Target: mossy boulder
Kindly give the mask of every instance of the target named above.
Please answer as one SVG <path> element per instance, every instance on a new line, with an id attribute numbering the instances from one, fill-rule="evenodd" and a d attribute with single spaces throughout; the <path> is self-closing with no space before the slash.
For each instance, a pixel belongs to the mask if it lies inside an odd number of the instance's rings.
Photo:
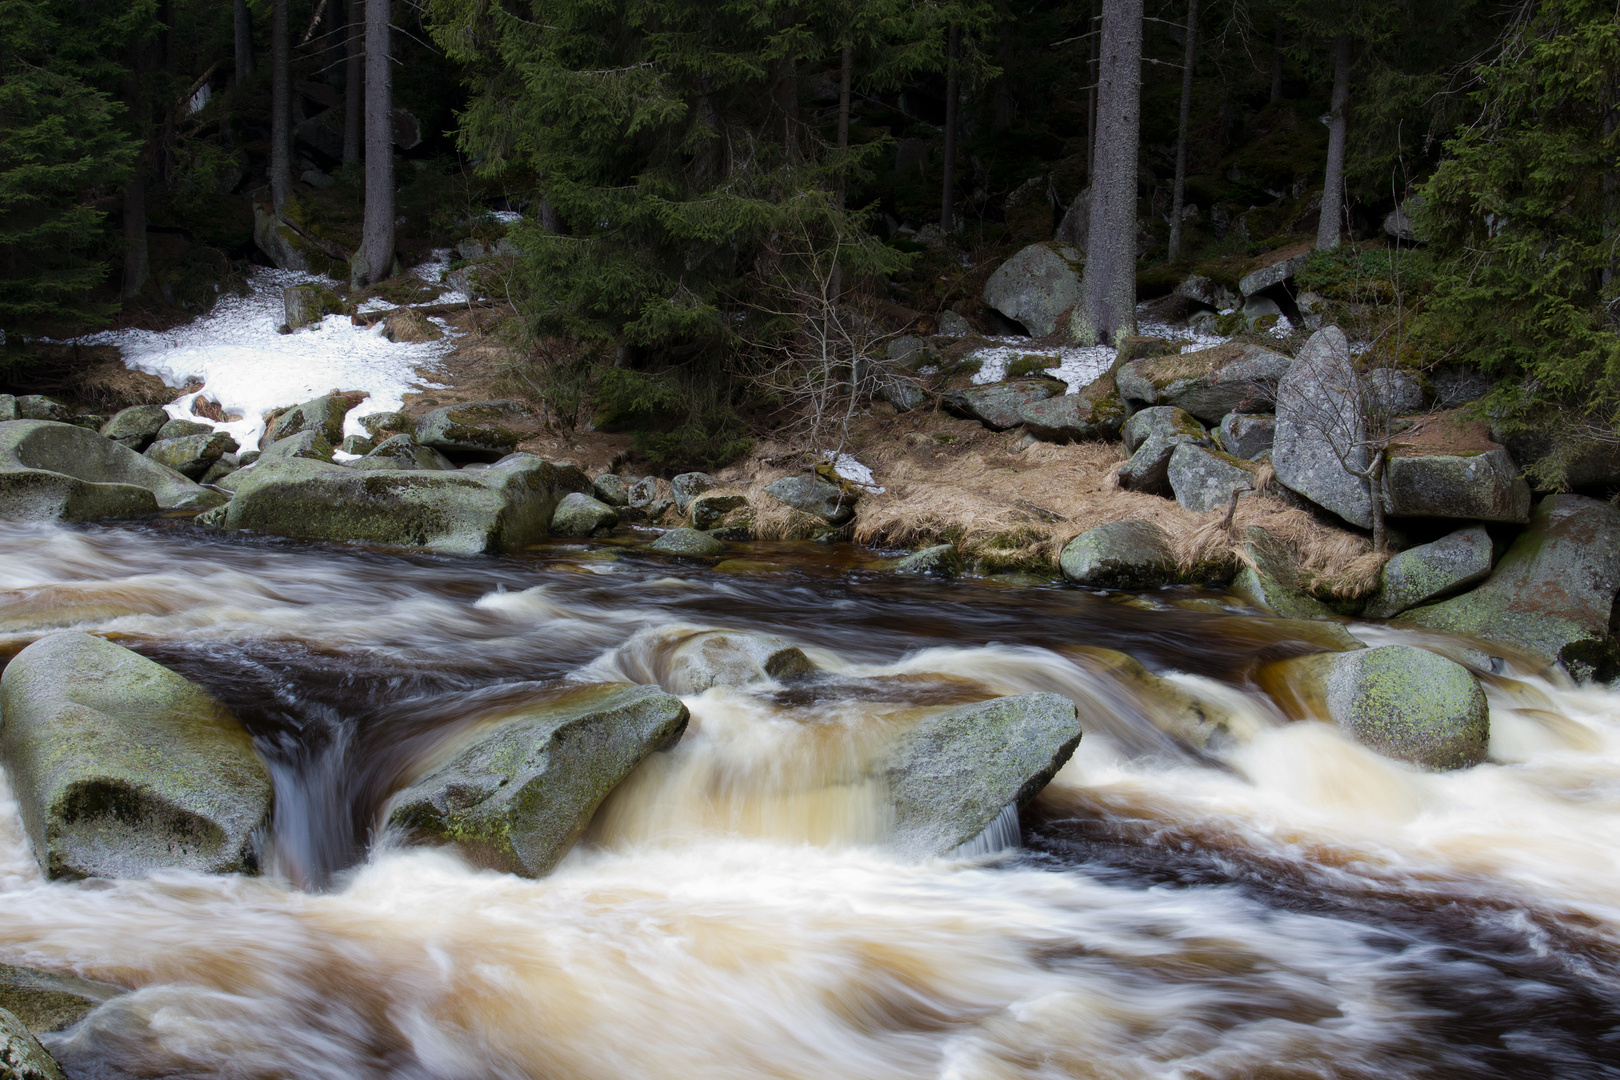
<path id="1" fill-rule="evenodd" d="M 581 835 L 601 802 L 648 754 L 677 742 L 688 720 L 688 711 L 679 699 L 652 686 L 605 685 L 535 695 L 537 699 L 480 722 L 447 763 L 411 784 L 392 801 L 388 822 L 419 842 L 451 845 L 473 864 L 526 877 L 541 877 L 552 869 Z"/>
<path id="2" fill-rule="evenodd" d="M 376 442 L 368 436 L 351 434 L 344 437 L 338 449 L 345 454 L 363 456 L 376 449 Z"/>
<path id="3" fill-rule="evenodd" d="M 330 445 L 335 446 L 342 442 L 346 415 L 357 404 L 350 396 L 333 393 L 298 405 L 284 411 L 268 425 L 262 448 L 267 449 L 271 444 L 305 432 L 312 432 L 319 435 Z"/>
<path id="4" fill-rule="evenodd" d="M 1231 411 L 1269 412 L 1280 380 L 1289 372 L 1293 359 L 1256 345 L 1229 344 L 1195 352 L 1136 360 L 1121 366 L 1116 376 L 1121 394 L 1129 400 L 1147 405 L 1168 405 L 1178 407 L 1205 423 L 1216 424 Z"/>
<path id="5" fill-rule="evenodd" d="M 553 535 L 564 537 L 590 537 L 598 531 L 611 529 L 618 524 L 618 516 L 613 508 L 589 495 L 578 492 L 570 492 L 561 499 L 551 521 L 550 530 Z"/>
<path id="6" fill-rule="evenodd" d="M 693 499 L 705 492 L 721 486 L 720 481 L 711 475 L 701 472 L 690 472 L 677 475 L 670 482 L 671 492 L 678 512 L 684 516 L 688 513 Z"/>
<path id="7" fill-rule="evenodd" d="M 410 434 L 400 434 L 388 437 L 357 461 L 347 463 L 352 468 L 364 470 L 431 471 L 455 471 L 456 465 L 438 451 L 420 444 Z"/>
<path id="8" fill-rule="evenodd" d="M 893 568 L 895 573 L 950 578 L 962 573 L 962 561 L 957 548 L 951 544 L 940 544 L 921 549 L 897 561 Z"/>
<path id="9" fill-rule="evenodd" d="M 206 509 L 224 502 L 224 498 L 134 451 L 85 428 L 47 421 L 22 420 L 0 423 L 0 519 L 36 521 L 85 521 L 139 516 L 174 509 Z"/>
<path id="10" fill-rule="evenodd" d="M 714 686 L 739 687 L 770 680 L 788 682 L 812 673 L 816 668 L 802 650 L 785 639 L 772 635 L 734 631 L 700 631 L 684 637 L 660 652 L 658 682 L 674 694 L 687 695 L 700 693 Z"/>
<path id="11" fill-rule="evenodd" d="M 605 473 L 593 479 L 593 488 L 596 499 L 612 507 L 623 508 L 630 505 L 630 487 L 624 478 L 612 473 Z"/>
<path id="12" fill-rule="evenodd" d="M 1397 645 L 1340 653 L 1324 653 L 1277 662 L 1263 668 L 1258 681 L 1291 716 L 1329 718 L 1359 742 L 1384 755 L 1437 771 L 1470 767 L 1485 760 L 1489 737 L 1489 714 L 1485 694 L 1468 669 L 1433 652 Z"/>
<path id="13" fill-rule="evenodd" d="M 722 554 L 725 549 L 724 543 L 705 532 L 690 528 L 676 528 L 667 531 L 647 546 L 649 550 L 664 554 L 693 557 L 706 557 Z"/>
<path id="14" fill-rule="evenodd" d="M 169 418 L 162 405 L 139 405 L 124 409 L 113 415 L 100 429 L 101 435 L 138 452 L 143 450 L 155 440 Z M 8 419 L 0 415 L 0 420 Z"/>
<path id="15" fill-rule="evenodd" d="M 1480 452 L 1427 452 L 1396 445 L 1389 455 L 1383 489 L 1385 513 L 1392 517 L 1429 517 L 1522 523 L 1528 521 L 1532 499 L 1530 487 L 1505 448 L 1499 446 Z"/>
<path id="16" fill-rule="evenodd" d="M 241 724 L 202 688 L 134 652 L 84 633 L 66 632 L 42 638 L 18 653 L 0 677 L 0 754 L 36 858 L 47 877 L 134 877 L 169 868 L 208 873 L 256 872 L 256 833 L 268 818 L 272 797 L 270 777 Z"/>
<path id="17" fill-rule="evenodd" d="M 423 445 L 439 450 L 452 458 L 467 457 L 482 460 L 495 460 L 511 452 L 523 438 L 523 427 L 528 420 L 529 410 L 519 401 L 503 399 L 442 407 L 431 411 L 420 419 L 415 432 L 416 440 Z"/>
<path id="18" fill-rule="evenodd" d="M 393 434 L 411 434 L 416 426 L 400 411 L 371 413 L 360 417 L 358 422 L 371 438 L 380 444 Z"/>
<path id="19" fill-rule="evenodd" d="M 1082 533 L 1065 545 L 1060 556 L 1060 567 L 1067 580 L 1083 586 L 1108 589 L 1143 589 L 1171 583 L 1177 581 L 1177 561 L 1162 527 L 1147 521 L 1123 521 L 1103 524 Z"/>
<path id="20" fill-rule="evenodd" d="M 1155 437 L 1176 441 L 1192 441 L 1198 443 L 1208 443 L 1208 433 L 1202 423 L 1185 411 L 1172 406 L 1156 406 L 1143 409 L 1131 415 L 1122 427 L 1121 434 L 1127 452 L 1133 453 L 1149 439 Z"/>
<path id="21" fill-rule="evenodd" d="M 165 440 L 189 437 L 195 435 L 205 435 L 212 434 L 215 428 L 210 424 L 179 418 L 166 420 L 155 436 L 156 440 Z"/>
<path id="22" fill-rule="evenodd" d="M 260 464 L 271 460 L 303 459 L 327 462 L 333 462 L 334 446 L 319 430 L 304 430 L 296 434 L 273 441 L 262 451 L 258 460 Z"/>
<path id="23" fill-rule="evenodd" d="M 119 987 L 37 969 L 0 964 L 0 1009 L 12 1014 L 33 1034 L 60 1031 L 73 1025 L 99 1004 L 123 992 Z"/>
<path id="24" fill-rule="evenodd" d="M 1122 488 L 1150 494 L 1169 496 L 1173 494 L 1169 479 L 1169 463 L 1177 448 L 1182 445 L 1209 446 L 1209 439 L 1202 425 L 1185 411 L 1169 406 L 1155 406 L 1132 415 L 1122 429 L 1123 440 L 1132 457 L 1119 469 L 1118 480 Z"/>
<path id="25" fill-rule="evenodd" d="M 285 328 L 290 332 L 321 321 L 328 314 L 343 314 L 346 309 L 344 302 L 334 291 L 314 285 L 296 285 L 283 288 Z"/>
<path id="26" fill-rule="evenodd" d="M 17 408 L 17 400 L 14 395 L 6 394 L 0 394 L 0 422 L 4 422 L 19 419 L 20 415 Z"/>
<path id="27" fill-rule="evenodd" d="M 1555 495 L 1544 498 L 1534 511 L 1528 527 L 1517 537 L 1484 583 L 1455 598 L 1417 607 L 1402 614 L 1395 622 L 1427 627 L 1507 643 L 1551 665 L 1569 646 L 1607 636 L 1616 593 L 1620 588 L 1620 510 L 1605 502 L 1577 495 Z"/>
<path id="28" fill-rule="evenodd" d="M 883 764 L 883 775 L 894 803 L 893 847 L 905 855 L 920 858 L 944 855 L 981 835 L 1007 806 L 1020 806 L 1039 793 L 1071 756 L 1082 735 L 1075 704 L 1067 698 L 1054 693 L 1031 693 L 964 705 L 921 716 L 903 734 Z"/>
<path id="29" fill-rule="evenodd" d="M 1168 481 L 1177 502 L 1194 513 L 1205 513 L 1226 508 L 1242 493 L 1254 490 L 1256 467 L 1249 462 L 1218 450 L 1188 443 L 1175 446 L 1166 468 Z"/>
<path id="30" fill-rule="evenodd" d="M 944 393 L 941 400 L 948 412 L 980 422 L 992 430 L 1006 430 L 1023 422 L 1021 411 L 1026 405 L 1065 393 L 1066 385 L 1060 381 L 1049 379 L 1021 379 L 968 387 Z"/>
<path id="31" fill-rule="evenodd" d="M 803 513 L 815 516 L 833 525 L 842 525 L 854 517 L 856 496 L 853 489 L 845 489 L 814 476 L 798 475 L 779 478 L 765 486 L 765 493 L 775 500 Z"/>
<path id="32" fill-rule="evenodd" d="M 707 530 L 720 525 L 737 511 L 745 509 L 748 505 L 747 497 L 739 492 L 721 492 L 709 491 L 694 497 L 689 504 L 689 511 L 693 526 L 698 529 Z"/>
<path id="33" fill-rule="evenodd" d="M 559 501 L 571 491 L 589 490 L 589 483 L 576 468 L 556 465 L 529 454 L 515 454 L 487 468 L 449 472 L 421 470 L 360 470 L 302 458 L 262 460 L 238 483 L 223 526 L 309 540 L 347 540 L 423 548 L 447 554 L 480 554 L 515 550 L 545 537 Z"/>
<path id="34" fill-rule="evenodd" d="M 1484 526 L 1477 525 L 1451 533 L 1437 541 L 1405 550 L 1392 557 L 1381 570 L 1378 589 L 1363 611 L 1367 617 L 1389 618 L 1411 608 L 1448 595 L 1486 578 L 1492 567 L 1493 543 Z"/>
<path id="35" fill-rule="evenodd" d="M 14 399 L 18 419 L 51 421 L 63 423 L 71 423 L 75 413 L 65 405 L 43 395 L 22 395 Z"/>
<path id="36" fill-rule="evenodd" d="M 1073 308 L 1080 298 L 1082 251 L 1066 244 L 1038 243 L 1025 247 L 997 268 L 987 280 L 982 293 L 983 302 L 1036 337 L 1054 332 L 1060 315 Z"/>
<path id="37" fill-rule="evenodd" d="M 1348 340 L 1338 327 L 1329 325 L 1310 338 L 1279 385 L 1277 400 L 1277 424 L 1272 458 L 1278 482 L 1361 529 L 1372 527 L 1372 504 L 1367 481 L 1355 472 L 1368 469 L 1365 418 L 1360 410 L 1359 378 L 1351 361 Z"/>
<path id="38" fill-rule="evenodd" d="M 19 1018 L 0 1007 L 0 1080 L 65 1080 L 65 1075 L 54 1060 Z"/>
<path id="39" fill-rule="evenodd" d="M 1019 418 L 1031 435 L 1044 441 L 1063 443 L 1116 438 L 1130 412 L 1119 394 L 1111 375 L 1106 375 L 1073 394 L 1064 394 L 1028 402 L 1019 407 Z"/>
<path id="40" fill-rule="evenodd" d="M 214 432 L 206 435 L 194 435 L 181 438 L 155 441 L 145 449 L 144 456 L 193 480 L 200 480 L 226 453 L 234 453 L 238 448 L 236 440 L 226 432 Z"/>

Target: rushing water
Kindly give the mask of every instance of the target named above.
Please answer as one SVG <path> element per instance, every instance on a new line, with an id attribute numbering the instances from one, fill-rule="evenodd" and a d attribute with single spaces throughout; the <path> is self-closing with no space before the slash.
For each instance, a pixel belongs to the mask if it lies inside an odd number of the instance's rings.
<path id="1" fill-rule="evenodd" d="M 124 528 L 0 527 L 1 657 L 62 626 L 102 633 L 207 685 L 249 724 L 277 782 L 270 872 L 260 879 L 184 876 L 78 884 L 41 882 L 10 797 L 0 790 L 0 958 L 129 987 L 49 1045 L 76 1077 L 727 1078 L 1620 1077 L 1620 697 L 1510 673 L 1491 679 L 1492 762 L 1466 772 L 1430 776 L 1373 755 L 1320 722 L 1286 723 L 1251 682 L 1259 663 L 1320 648 L 1312 628 L 1226 608 L 1212 595 L 1170 591 L 1132 598 L 981 583 L 901 582 L 867 570 L 852 552 L 758 547 L 777 572 L 724 574 L 599 546 L 561 546 L 510 559 L 446 559 L 218 536 L 165 522 Z M 569 679 L 655 681 L 660 653 L 694 626 L 772 630 L 804 646 L 826 674 L 801 684 L 713 690 L 687 699 L 693 720 L 678 747 L 649 759 L 602 807 L 585 842 L 543 881 L 483 872 L 376 832 L 383 803 L 462 724 Z M 1087 733 L 1074 759 L 1021 817 L 1018 846 L 988 855 L 908 864 L 883 853 L 884 800 L 862 770 L 905 709 L 1049 689 L 1074 698 Z M 1212 753 L 1187 752 L 1148 722 L 1154 703 L 1088 664 L 1078 645 L 1122 650 L 1241 719 L 1246 736 Z"/>

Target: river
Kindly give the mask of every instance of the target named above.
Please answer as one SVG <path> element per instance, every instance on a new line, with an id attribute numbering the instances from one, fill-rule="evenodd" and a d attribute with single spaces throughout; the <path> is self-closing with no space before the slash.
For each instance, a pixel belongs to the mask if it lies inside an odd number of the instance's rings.
<path id="1" fill-rule="evenodd" d="M 1260 662 L 1317 649 L 1310 626 L 1254 616 L 1194 589 L 1118 597 L 1065 588 L 894 579 L 850 549 L 759 544 L 751 556 L 776 568 L 741 574 L 656 560 L 610 544 L 560 544 L 508 558 L 457 559 L 209 534 L 179 521 L 77 528 L 0 524 L 0 657 L 61 626 L 101 633 L 206 685 L 247 723 L 274 775 L 277 806 L 266 874 L 257 878 L 173 875 L 115 882 L 43 883 L 9 794 L 0 787 L 0 958 L 128 987 L 48 1045 L 74 1077 L 391 1078 L 1009 1080 L 1013 1078 L 1620 1077 L 1620 695 L 1508 671 L 1491 679 L 1491 763 L 1435 776 L 1377 757 L 1321 722 L 1287 723 L 1252 681 Z M 692 626 L 769 630 L 802 645 L 824 672 L 805 683 L 711 690 L 685 699 L 693 717 L 681 744 L 646 761 L 597 813 L 588 838 L 542 881 L 480 871 L 377 830 L 384 801 L 457 729 L 491 707 L 574 679 L 656 681 L 660 651 Z M 915 863 L 884 854 L 882 794 L 858 779 L 898 712 L 1034 689 L 1074 698 L 1086 733 L 1077 754 L 1021 816 L 1016 844 L 988 854 Z M 1087 663 L 1082 647 L 1118 648 L 1242 719 L 1244 737 L 1210 753 L 1185 750 L 1148 721 L 1154 703 Z M 1400 639 L 1388 628 L 1353 627 L 1376 644 Z"/>

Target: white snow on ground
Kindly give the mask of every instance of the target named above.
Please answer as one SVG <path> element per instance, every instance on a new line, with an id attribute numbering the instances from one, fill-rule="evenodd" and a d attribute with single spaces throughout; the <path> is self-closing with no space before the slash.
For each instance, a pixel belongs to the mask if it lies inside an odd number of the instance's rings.
<path id="1" fill-rule="evenodd" d="M 371 396 L 347 415 L 345 434 L 363 434 L 359 416 L 402 408 L 404 392 L 440 386 L 419 375 L 418 368 L 430 369 L 452 348 L 450 339 L 420 344 L 392 343 L 382 336 L 382 326 L 356 327 L 347 316 L 328 316 L 319 323 L 286 335 L 277 332 L 284 321 L 283 287 L 300 284 L 334 285 L 329 279 L 311 274 L 260 268 L 251 273 L 249 297 L 223 296 L 209 314 L 170 331 L 118 330 L 80 339 L 86 343 L 118 345 L 128 368 L 152 373 L 176 388 L 200 380 L 203 390 L 179 398 L 166 408 L 171 416 L 197 421 L 190 408 L 197 395 L 215 400 L 233 420 L 215 426 L 233 435 L 244 450 L 257 447 L 264 426 L 263 415 L 274 408 L 297 405 L 335 389 L 366 391 Z M 434 264 L 432 281 L 436 281 L 440 264 Z"/>
<path id="2" fill-rule="evenodd" d="M 975 384 L 998 382 L 1005 378 L 1008 364 L 1026 355 L 1061 358 L 1058 365 L 1045 369 L 1046 373 L 1067 383 L 1067 393 L 1074 394 L 1108 371 L 1112 365 L 1116 350 L 1111 346 L 1051 346 L 1035 343 L 1032 339 L 1019 337 L 990 338 L 995 344 L 977 350 L 971 355 L 982 362 L 982 367 L 970 380 Z M 1201 350 L 1223 344 L 1227 339 L 1218 334 L 1184 326 L 1175 326 L 1155 320 L 1142 320 L 1138 333 L 1180 342 L 1180 352 Z M 1279 317 L 1273 336 L 1286 336 L 1292 329 L 1286 317 Z"/>
<path id="3" fill-rule="evenodd" d="M 823 458 L 830 461 L 834 472 L 844 480 L 873 494 L 882 494 L 887 489 L 876 486 L 874 475 L 870 468 L 849 454 L 835 454 L 832 450 L 822 452 Z"/>

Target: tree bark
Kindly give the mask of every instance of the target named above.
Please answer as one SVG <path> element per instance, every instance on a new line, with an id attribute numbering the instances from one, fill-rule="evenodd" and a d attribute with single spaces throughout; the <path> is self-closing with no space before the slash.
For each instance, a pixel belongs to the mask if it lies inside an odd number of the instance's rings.
<path id="1" fill-rule="evenodd" d="M 1316 248 L 1320 250 L 1334 249 L 1339 245 L 1344 211 L 1344 157 L 1347 132 L 1351 39 L 1346 35 L 1339 35 L 1334 42 L 1334 80 L 1332 94 L 1332 108 L 1323 197 Z"/>
<path id="2" fill-rule="evenodd" d="M 345 123 L 342 160 L 345 164 L 362 160 L 365 113 L 364 21 L 362 17 L 364 0 L 348 0 L 345 4 L 346 24 L 346 45 L 344 115 Z"/>
<path id="3" fill-rule="evenodd" d="M 797 140 L 798 118 L 798 84 L 796 66 L 791 60 L 779 65 L 772 90 L 773 99 L 779 115 L 780 137 L 786 160 L 796 164 L 800 159 Z"/>
<path id="4" fill-rule="evenodd" d="M 1095 159 L 1098 111 L 1098 92 L 1100 32 L 1098 0 L 1092 0 L 1089 6 L 1088 39 L 1089 65 L 1089 84 L 1086 129 L 1087 145 L 1086 149 L 1087 185 L 1091 185 L 1095 174 Z"/>
<path id="5" fill-rule="evenodd" d="M 123 207 L 123 232 L 125 244 L 124 276 L 120 299 L 131 300 L 139 294 L 148 280 L 150 272 L 146 209 L 146 155 L 144 152 L 137 161 L 124 188 Z"/>
<path id="6" fill-rule="evenodd" d="M 1272 77 L 1269 102 L 1276 105 L 1282 98 L 1284 59 L 1283 53 L 1284 33 L 1284 21 L 1279 13 L 1275 23 L 1272 65 Z"/>
<path id="7" fill-rule="evenodd" d="M 940 227 L 947 235 L 954 231 L 954 218 L 956 150 L 959 87 L 958 56 L 960 41 L 960 26 L 953 22 L 948 29 L 947 60 L 946 104 L 942 195 Z"/>
<path id="8" fill-rule="evenodd" d="M 389 277 L 395 257 L 395 200 L 393 158 L 390 25 L 391 7 L 389 0 L 366 0 L 365 175 L 364 229 L 361 251 L 351 270 L 351 284 L 363 287 Z"/>
<path id="9" fill-rule="evenodd" d="M 1184 66 L 1178 130 L 1170 232 L 1168 244 L 1168 261 L 1173 262 L 1179 257 L 1182 237 L 1182 220 L 1185 196 L 1186 157 L 1195 62 L 1198 8 L 1198 0 L 1189 0 L 1186 28 L 1187 37 L 1184 56 Z"/>
<path id="10" fill-rule="evenodd" d="M 1085 345 L 1112 343 L 1135 332 L 1136 215 L 1142 50 L 1143 0 L 1104 0 L 1101 33 L 1098 88 L 1099 114 L 1095 178 L 1091 185 L 1090 233 L 1080 301 L 1071 324 L 1075 339 Z"/>
<path id="11" fill-rule="evenodd" d="M 234 57 L 237 86 L 241 86 L 252 77 L 254 70 L 253 37 L 252 32 L 252 15 L 246 0 L 234 0 Z"/>
<path id="12" fill-rule="evenodd" d="M 292 115 L 288 0 L 274 0 L 272 6 L 271 33 L 272 94 L 270 182 L 273 208 L 279 211 L 291 192 L 291 125 Z"/>
<path id="13" fill-rule="evenodd" d="M 837 205 L 841 209 L 845 208 L 847 191 L 847 169 L 842 159 L 849 142 L 851 103 L 851 89 L 853 66 L 853 45 L 846 43 L 843 47 L 841 56 L 837 134 L 837 146 L 840 152 L 840 164 L 836 190 Z"/>

